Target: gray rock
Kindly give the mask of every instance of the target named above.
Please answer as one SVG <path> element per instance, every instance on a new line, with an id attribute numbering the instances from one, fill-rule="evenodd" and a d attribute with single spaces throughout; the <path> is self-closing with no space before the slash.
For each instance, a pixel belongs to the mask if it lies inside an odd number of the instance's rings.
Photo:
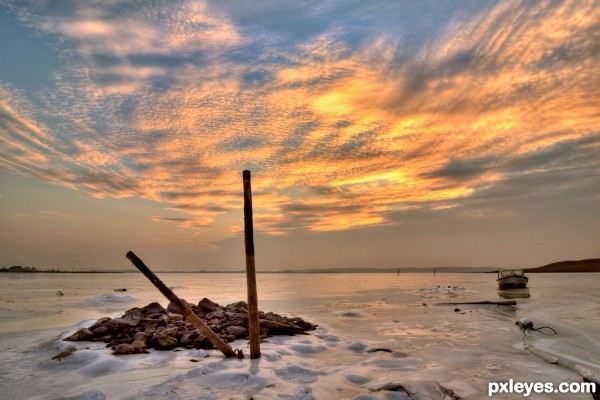
<path id="1" fill-rule="evenodd" d="M 143 349 L 147 347 L 147 342 L 150 336 L 150 335 L 147 334 L 143 332 L 139 332 L 135 334 L 134 341 L 130 344 L 134 347 L 141 349 Z"/>
<path id="2" fill-rule="evenodd" d="M 169 322 L 169 319 L 167 315 L 165 314 L 163 315 L 161 315 L 157 320 L 157 324 L 160 326 L 167 326 Z"/>
<path id="3" fill-rule="evenodd" d="M 182 321 L 184 320 L 184 316 L 178 313 L 169 312 L 168 315 L 169 320 L 174 321 Z"/>
<path id="4" fill-rule="evenodd" d="M 136 347 L 131 344 L 125 343 L 121 343 L 116 346 L 113 351 L 113 354 L 117 355 L 138 354 L 142 352 L 142 348 Z"/>
<path id="5" fill-rule="evenodd" d="M 144 348 L 153 348 L 159 350 L 169 350 L 179 346 L 187 348 L 206 349 L 214 348 L 212 343 L 180 314 L 176 312 L 175 307 L 170 304 L 167 311 L 159 303 L 155 302 L 141 308 L 133 308 L 127 311 L 119 318 L 112 319 L 107 317 L 97 320 L 89 329 L 83 328 L 64 340 L 72 340 L 104 342 L 117 354 L 135 354 L 141 352 L 145 352 Z M 226 342 L 248 337 L 248 322 L 247 305 L 244 301 L 231 304 L 225 308 L 207 299 L 202 299 L 198 307 L 191 305 L 191 309 L 202 310 L 198 314 L 210 328 Z M 262 339 L 276 334 L 285 334 L 304 333 L 304 330 L 315 329 L 316 326 L 297 318 L 289 318 L 276 314 L 259 312 L 261 317 L 259 332 Z"/>
<path id="6" fill-rule="evenodd" d="M 218 304 L 206 298 L 204 298 L 199 302 L 198 306 L 198 310 L 206 314 L 212 312 L 219 310 L 222 310 L 222 307 Z"/>
<path id="7" fill-rule="evenodd" d="M 228 335 L 233 336 L 237 338 L 246 338 L 248 335 L 248 331 L 245 327 L 241 326 L 227 326 L 229 327 L 225 328 L 225 333 Z"/>
<path id="8" fill-rule="evenodd" d="M 241 301 L 239 302 L 230 304 L 225 307 L 226 310 L 233 313 L 247 313 L 248 311 L 248 305 L 245 301 Z"/>
<path id="9" fill-rule="evenodd" d="M 94 333 L 87 328 L 82 328 L 80 329 L 70 336 L 64 339 L 66 341 L 91 341 L 94 337 Z"/>
<path id="10" fill-rule="evenodd" d="M 153 302 L 142 308 L 142 312 L 145 316 L 149 314 L 157 314 L 157 313 L 161 314 L 165 314 L 168 312 L 157 302 Z"/>
<path id="11" fill-rule="evenodd" d="M 158 333 L 160 334 L 155 334 L 152 338 L 152 343 L 156 349 L 161 350 L 170 350 L 176 348 L 178 343 L 177 339 L 171 336 L 167 335 L 163 333 Z"/>
<path id="12" fill-rule="evenodd" d="M 93 325 L 88 328 L 90 331 L 94 331 L 97 328 L 112 320 L 112 318 L 108 317 L 105 317 L 98 319 Z"/>
<path id="13" fill-rule="evenodd" d="M 141 308 L 135 307 L 136 308 L 132 308 L 120 317 L 120 319 L 126 321 L 130 324 L 133 325 L 137 325 L 143 317 L 143 313 Z"/>
<path id="14" fill-rule="evenodd" d="M 139 324 L 139 326 L 143 327 L 144 329 L 149 330 L 156 329 L 158 326 L 158 321 L 155 319 L 142 319 Z"/>

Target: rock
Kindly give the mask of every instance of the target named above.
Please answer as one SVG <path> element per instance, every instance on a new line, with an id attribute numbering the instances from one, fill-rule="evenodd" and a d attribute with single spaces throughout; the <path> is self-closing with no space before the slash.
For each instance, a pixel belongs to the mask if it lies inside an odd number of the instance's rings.
<path id="1" fill-rule="evenodd" d="M 139 326 L 143 327 L 145 330 L 149 330 L 156 329 L 158 326 L 158 321 L 154 319 L 142 319 L 139 324 Z"/>
<path id="2" fill-rule="evenodd" d="M 247 314 L 248 312 L 248 306 L 246 302 L 242 301 L 239 302 L 230 304 L 225 307 L 226 310 L 233 313 L 243 313 Z"/>
<path id="3" fill-rule="evenodd" d="M 132 325 L 137 325 L 140 321 L 142 319 L 143 315 L 142 309 L 136 307 L 127 311 L 119 318 L 121 319 Z"/>
<path id="4" fill-rule="evenodd" d="M 128 290 L 125 288 L 117 288 L 113 290 L 116 292 L 124 292 Z"/>
<path id="5" fill-rule="evenodd" d="M 94 337 L 100 337 L 105 335 L 109 333 L 110 330 L 106 323 L 92 330 Z"/>
<path id="6" fill-rule="evenodd" d="M 248 314 L 246 313 L 231 313 L 227 312 L 226 317 L 229 321 L 228 325 L 246 326 L 248 323 Z M 260 316 L 259 314 L 259 318 L 260 320 Z"/>
<path id="7" fill-rule="evenodd" d="M 178 342 L 179 346 L 186 348 L 190 348 L 194 347 L 194 344 L 199 335 L 195 332 L 184 332 L 179 338 Z"/>
<path id="8" fill-rule="evenodd" d="M 216 303 L 206 298 L 203 298 L 198 304 L 198 310 L 206 314 L 220 310 L 222 310 L 222 307 Z"/>
<path id="9" fill-rule="evenodd" d="M 142 312 L 145 317 L 147 317 L 147 315 L 154 314 L 167 314 L 167 310 L 166 310 L 157 302 L 153 302 L 142 308 Z"/>
<path id="10" fill-rule="evenodd" d="M 157 320 L 157 324 L 160 326 L 167 326 L 169 322 L 169 319 L 167 315 L 166 314 L 162 314 Z"/>
<path id="11" fill-rule="evenodd" d="M 104 327 L 108 328 L 110 332 L 116 332 L 125 330 L 134 327 L 138 324 L 136 323 L 131 323 L 130 320 L 121 318 L 115 318 L 101 326 L 101 328 Z"/>
<path id="12" fill-rule="evenodd" d="M 110 317 L 104 317 L 99 319 L 98 319 L 93 325 L 88 328 L 91 331 L 93 331 L 99 327 L 112 320 Z"/>
<path id="13" fill-rule="evenodd" d="M 169 312 L 168 315 L 169 320 L 174 321 L 182 321 L 184 320 L 184 316 L 178 313 Z"/>
<path id="14" fill-rule="evenodd" d="M 228 335 L 233 336 L 237 338 L 246 338 L 248 335 L 248 331 L 245 327 L 241 326 L 227 326 L 229 327 L 225 328 L 225 333 Z"/>
<path id="15" fill-rule="evenodd" d="M 178 347 L 204 349 L 214 348 L 213 344 L 189 322 L 185 321 L 183 315 L 176 312 L 176 308 L 171 303 L 167 309 L 155 302 L 141 308 L 135 307 L 128 310 L 120 317 L 112 319 L 108 317 L 101 318 L 88 328 L 83 328 L 64 340 L 76 340 L 104 342 L 118 355 L 143 353 L 147 347 L 159 350 L 169 350 Z M 248 323 L 247 304 L 242 301 L 223 307 L 207 299 L 202 299 L 197 306 L 189 305 L 225 343 L 248 337 Z M 291 318 L 272 313 L 266 313 L 259 311 L 260 321 L 259 334 L 263 339 L 276 334 L 291 334 L 302 333 L 317 327 L 297 317 Z"/>
<path id="16" fill-rule="evenodd" d="M 136 354 L 142 353 L 142 349 L 127 343 L 121 343 L 116 346 L 113 351 L 114 356 L 115 355 L 119 355 Z"/>
<path id="17" fill-rule="evenodd" d="M 57 291 L 56 295 L 59 296 L 63 296 L 64 295 L 62 291 L 58 290 L 60 291 Z"/>
<path id="18" fill-rule="evenodd" d="M 87 328 L 82 328 L 70 336 L 64 339 L 66 341 L 91 341 L 94 337 L 94 333 Z"/>
<path id="19" fill-rule="evenodd" d="M 151 340 L 155 348 L 159 350 L 169 350 L 173 349 L 177 347 L 178 341 L 174 337 L 167 335 L 163 333 L 159 333 L 154 335 Z"/>
<path id="20" fill-rule="evenodd" d="M 143 332 L 137 332 L 134 337 L 134 341 L 130 344 L 134 347 L 141 349 L 145 349 L 147 346 L 147 342 L 149 338 L 149 335 Z"/>
<path id="21" fill-rule="evenodd" d="M 224 310 L 223 309 L 219 309 L 217 310 L 206 314 L 205 319 L 207 320 L 216 319 L 220 319 L 218 320 L 224 319 L 226 315 Z"/>
<path id="22" fill-rule="evenodd" d="M 52 356 L 52 360 L 55 360 L 62 361 L 62 359 L 71 355 L 78 350 L 74 347 L 72 347 L 59 353 L 53 357 Z"/>

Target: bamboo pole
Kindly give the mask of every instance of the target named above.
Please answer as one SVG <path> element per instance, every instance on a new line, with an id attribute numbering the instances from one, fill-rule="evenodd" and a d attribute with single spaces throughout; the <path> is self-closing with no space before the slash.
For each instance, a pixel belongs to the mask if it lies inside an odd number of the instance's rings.
<path id="1" fill-rule="evenodd" d="M 141 273 L 142 272 L 146 277 L 168 300 L 176 305 L 181 311 L 186 320 L 196 327 L 205 337 L 227 357 L 234 357 L 243 358 L 243 353 L 239 350 L 235 351 L 216 334 L 196 315 L 186 302 L 183 301 L 156 276 L 131 250 L 125 255 Z"/>
<path id="2" fill-rule="evenodd" d="M 245 243 L 247 284 L 248 298 L 249 331 L 250 343 L 250 358 L 260 358 L 260 339 L 257 292 L 255 269 L 255 259 L 253 235 L 252 199 L 251 190 L 251 172 L 244 169 L 243 174 L 244 202 L 244 223 Z"/>

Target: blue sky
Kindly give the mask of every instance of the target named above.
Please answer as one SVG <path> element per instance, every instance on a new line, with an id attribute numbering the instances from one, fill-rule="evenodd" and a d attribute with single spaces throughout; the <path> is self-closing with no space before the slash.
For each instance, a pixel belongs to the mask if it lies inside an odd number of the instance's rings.
<path id="1" fill-rule="evenodd" d="M 125 252 L 132 249 L 150 264 L 166 268 L 238 268 L 243 266 L 241 171 L 252 170 L 258 269 L 329 267 L 537 266 L 560 260 L 598 257 L 600 247 L 595 237 L 600 225 L 599 39 L 600 9 L 595 1 L 534 2 L 522 1 L 379 1 L 259 2 L 203 1 L 152 2 L 146 1 L 0 1 L 0 264 L 75 268 L 126 267 Z"/>

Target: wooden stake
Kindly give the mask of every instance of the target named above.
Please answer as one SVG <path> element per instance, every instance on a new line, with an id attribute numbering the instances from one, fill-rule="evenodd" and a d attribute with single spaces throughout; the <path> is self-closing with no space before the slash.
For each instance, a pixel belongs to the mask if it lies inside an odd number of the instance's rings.
<path id="1" fill-rule="evenodd" d="M 140 272 L 142 272 L 148 279 L 168 300 L 176 305 L 181 311 L 186 320 L 196 327 L 205 337 L 227 357 L 234 357 L 243 358 L 243 353 L 239 350 L 235 351 L 216 334 L 192 310 L 187 303 L 183 301 L 156 276 L 132 251 L 129 251 L 126 256 Z"/>
<path id="2" fill-rule="evenodd" d="M 250 347 L 250 358 L 260 358 L 260 339 L 257 292 L 255 269 L 255 259 L 253 235 L 252 199 L 251 190 L 251 176 L 250 171 L 246 170 L 243 173 L 244 203 L 244 223 L 246 263 L 248 302 L 249 325 Z"/>

